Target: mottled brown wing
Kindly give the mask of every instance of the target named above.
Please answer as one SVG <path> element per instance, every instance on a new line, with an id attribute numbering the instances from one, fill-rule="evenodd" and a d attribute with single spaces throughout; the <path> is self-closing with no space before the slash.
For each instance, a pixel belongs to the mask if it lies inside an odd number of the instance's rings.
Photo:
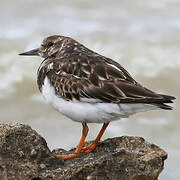
<path id="1" fill-rule="evenodd" d="M 101 57 L 93 57 L 96 58 L 95 62 L 92 56 L 89 58 L 85 56 L 83 59 L 76 58 L 73 55 L 73 58 L 66 59 L 56 60 L 53 65 L 53 69 L 50 70 L 48 74 L 51 84 L 56 87 L 56 93 L 60 96 L 67 100 L 77 99 L 78 100 L 83 100 L 83 98 L 89 99 L 93 99 L 98 102 L 112 102 L 137 103 L 135 102 L 151 103 L 161 101 L 164 97 L 145 88 L 140 85 L 130 76 L 128 72 L 117 63 L 111 60 L 106 59 Z"/>

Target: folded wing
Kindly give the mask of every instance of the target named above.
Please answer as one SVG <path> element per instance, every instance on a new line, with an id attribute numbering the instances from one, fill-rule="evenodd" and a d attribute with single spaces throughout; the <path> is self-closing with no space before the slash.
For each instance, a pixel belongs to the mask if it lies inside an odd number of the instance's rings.
<path id="1" fill-rule="evenodd" d="M 48 74 L 51 84 L 56 87 L 56 94 L 62 97 L 67 100 L 71 100 L 75 99 L 79 101 L 84 101 L 94 103 L 98 102 L 115 103 L 139 103 L 152 104 L 164 109 L 173 109 L 164 103 L 172 103 L 172 100 L 175 99 L 174 97 L 165 95 L 158 94 L 142 86 L 133 79 L 130 75 L 124 68 L 114 61 L 101 56 L 96 56 L 96 61 L 93 61 L 93 58 L 83 57 L 82 56 L 75 58 L 70 58 L 63 61 L 62 59 L 53 64 L 53 68 L 49 72 Z M 78 59 L 82 58 L 84 59 Z"/>

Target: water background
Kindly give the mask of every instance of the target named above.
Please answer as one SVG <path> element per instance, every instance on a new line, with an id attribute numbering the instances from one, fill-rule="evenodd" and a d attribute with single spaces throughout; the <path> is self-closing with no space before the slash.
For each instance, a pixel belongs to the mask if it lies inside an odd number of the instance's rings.
<path id="1" fill-rule="evenodd" d="M 51 1 L 45 0 L 12 0 L 0 1 L 0 108 L 0 119 L 1 123 L 14 122 L 29 124 L 47 140 L 48 146 L 52 149 L 59 147 L 69 149 L 77 145 L 81 134 L 81 124 L 73 122 L 67 118 L 61 115 L 44 102 L 38 90 L 36 83 L 36 71 L 42 59 L 38 57 L 18 57 L 18 53 L 38 47 L 44 37 L 55 34 L 59 34 L 67 36 L 71 36 L 88 47 L 106 56 L 114 59 L 126 68 L 136 80 L 156 92 L 174 95 L 177 99 L 174 105 L 175 107 L 173 111 L 153 111 L 132 116 L 131 118 L 111 123 L 102 139 L 124 135 L 141 136 L 148 141 L 158 145 L 168 152 L 168 159 L 165 163 L 165 168 L 163 172 L 160 176 L 160 180 L 178 180 L 180 176 L 180 122 L 179 118 L 180 114 L 180 89 L 180 0 L 138 0 L 134 1 L 128 0 L 101 1 L 73 0 L 55 0 Z M 88 140 L 95 138 L 101 126 L 96 124 L 91 124 Z"/>

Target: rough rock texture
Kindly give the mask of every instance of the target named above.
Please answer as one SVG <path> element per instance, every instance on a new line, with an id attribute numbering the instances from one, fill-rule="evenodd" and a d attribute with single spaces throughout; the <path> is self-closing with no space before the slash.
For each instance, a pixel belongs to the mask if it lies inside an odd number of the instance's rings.
<path id="1" fill-rule="evenodd" d="M 81 157 L 64 161 L 55 157 L 55 154 L 62 153 L 71 153 L 61 149 L 54 150 L 52 153 L 48 148 L 46 142 L 42 137 L 29 126 L 20 124 L 0 124 L 0 180 L 55 180 L 64 179 L 79 180 L 83 179 L 92 180 L 102 180 L 106 179 L 115 180 L 156 180 L 162 170 L 164 165 L 164 161 L 167 157 L 167 153 L 154 144 L 150 144 L 140 137 L 130 137 L 124 136 L 105 140 L 97 147 L 95 151 L 86 155 L 82 155 Z"/>

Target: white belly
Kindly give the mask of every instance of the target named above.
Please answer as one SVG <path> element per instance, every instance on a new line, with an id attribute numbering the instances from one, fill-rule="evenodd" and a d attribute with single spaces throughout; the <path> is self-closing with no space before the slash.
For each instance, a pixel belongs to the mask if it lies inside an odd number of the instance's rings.
<path id="1" fill-rule="evenodd" d="M 79 122 L 96 123 L 102 123 L 114 120 L 118 120 L 118 119 L 127 117 L 138 112 L 141 112 L 149 110 L 157 109 L 157 107 L 155 106 L 144 104 L 125 104 L 105 103 L 101 103 L 99 102 L 95 103 L 93 99 L 89 101 L 85 101 L 81 102 L 76 100 L 71 101 L 67 101 L 62 98 L 57 96 L 55 93 L 55 89 L 51 85 L 47 77 L 46 76 L 44 83 L 42 87 L 42 92 L 43 96 L 49 104 L 50 104 L 57 110 L 64 115 L 75 121 Z"/>

